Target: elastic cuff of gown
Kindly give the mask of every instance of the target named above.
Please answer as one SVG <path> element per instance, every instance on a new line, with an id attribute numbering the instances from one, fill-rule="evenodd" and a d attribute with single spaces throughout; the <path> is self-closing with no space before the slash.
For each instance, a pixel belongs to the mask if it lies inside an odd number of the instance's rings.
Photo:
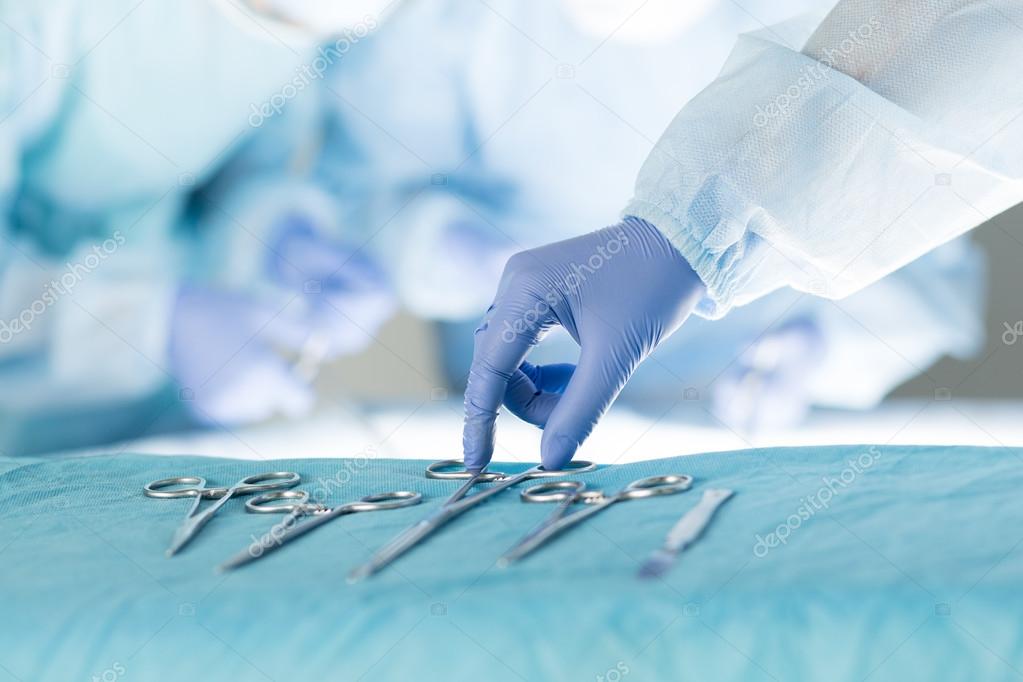
<path id="1" fill-rule="evenodd" d="M 693 238 L 685 225 L 679 223 L 674 217 L 651 204 L 640 200 L 632 200 L 622 214 L 623 218 L 634 217 L 643 220 L 657 228 L 679 252 L 702 281 L 707 291 L 694 310 L 695 314 L 708 319 L 720 319 L 730 310 L 737 285 L 734 267 L 722 268 L 719 256 L 709 251 Z"/>

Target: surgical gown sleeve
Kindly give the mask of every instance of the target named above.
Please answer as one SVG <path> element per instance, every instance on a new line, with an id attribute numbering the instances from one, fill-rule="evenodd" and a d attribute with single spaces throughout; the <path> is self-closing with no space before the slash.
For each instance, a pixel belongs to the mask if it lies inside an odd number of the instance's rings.
<path id="1" fill-rule="evenodd" d="M 719 77 L 680 111 L 643 165 L 625 214 L 646 219 L 668 236 L 705 282 L 708 291 L 696 312 L 712 319 L 783 286 L 836 299 L 853 293 L 1023 200 L 1023 81 L 1018 74 L 1023 59 L 1023 7 L 1017 1 L 936 0 L 842 0 L 799 51 L 778 41 L 789 32 L 770 29 L 741 37 Z"/>

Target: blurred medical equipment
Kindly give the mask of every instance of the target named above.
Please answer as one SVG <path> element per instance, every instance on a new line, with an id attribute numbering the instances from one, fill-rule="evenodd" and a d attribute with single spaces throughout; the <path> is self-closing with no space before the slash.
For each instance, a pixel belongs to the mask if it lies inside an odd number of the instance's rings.
<path id="1" fill-rule="evenodd" d="M 733 491 L 726 489 L 706 489 L 698 504 L 683 515 L 667 535 L 663 547 L 653 552 L 637 573 L 640 578 L 652 578 L 659 577 L 668 571 L 675 561 L 678 554 L 697 540 L 709 524 L 718 508 L 733 495 Z"/>
<path id="2" fill-rule="evenodd" d="M 616 397 L 634 370 L 661 341 L 681 325 L 703 294 L 701 282 L 675 249 L 653 226 L 633 218 L 590 234 L 518 254 L 508 262 L 496 297 L 475 335 L 473 362 L 466 389 L 463 439 L 466 467 L 478 471 L 484 468 L 493 454 L 496 416 L 502 403 L 523 420 L 543 428 L 540 456 L 546 469 L 562 469 Z M 527 354 L 551 327 L 561 324 L 581 347 L 580 359 L 566 385 L 559 379 L 556 387 L 538 385 L 520 368 Z M 544 377 L 542 366 L 534 376 Z"/>
<path id="3" fill-rule="evenodd" d="M 172 322 L 170 352 L 171 370 L 180 384 L 191 389 L 194 395 L 187 405 L 198 421 L 205 424 L 234 424 L 258 421 L 280 413 L 293 418 L 307 413 L 315 403 L 312 382 L 322 364 L 340 355 L 355 352 L 370 344 L 377 329 L 394 312 L 394 299 L 380 269 L 356 246 L 328 236 L 325 231 L 334 232 L 320 214 L 329 209 L 307 205 L 306 211 L 290 210 L 274 222 L 263 268 L 252 276 L 263 284 L 257 298 L 231 285 L 225 292 L 216 280 L 206 287 L 185 286 L 179 296 Z M 263 197 L 238 212 L 245 217 L 252 210 L 281 208 L 279 203 Z M 230 275 L 230 279 L 240 278 L 240 273 Z"/>
<path id="4" fill-rule="evenodd" d="M 573 488 L 555 488 L 543 483 L 528 488 L 519 495 L 524 502 L 547 502 L 556 501 L 560 503 L 550 517 L 511 548 L 499 559 L 498 565 L 504 567 L 532 553 L 558 535 L 616 503 L 684 492 L 690 489 L 693 479 L 687 475 L 660 475 L 647 477 L 633 481 L 614 494 L 606 495 L 602 492 L 590 493 L 581 486 Z M 568 506 L 577 501 L 593 505 L 565 517 L 564 513 Z"/>
<path id="5" fill-rule="evenodd" d="M 349 582 L 355 582 L 373 575 L 381 570 L 450 521 L 482 502 L 523 481 L 535 478 L 557 477 L 596 470 L 596 464 L 584 461 L 573 462 L 560 471 L 547 470 L 542 466 L 535 466 L 515 475 L 508 475 L 498 472 L 472 471 L 462 468 L 462 462 L 458 460 L 442 460 L 429 465 L 425 471 L 428 478 L 466 481 L 437 510 L 407 529 L 377 551 L 369 561 L 353 570 L 348 577 Z M 494 482 L 493 487 L 467 496 L 468 492 L 479 482 Z"/>
<path id="6" fill-rule="evenodd" d="M 293 347 L 294 340 L 306 332 L 303 322 L 280 313 L 277 308 L 239 293 L 184 286 L 178 298 L 172 322 L 169 350 L 170 369 L 178 384 L 190 392 L 186 407 L 199 423 L 232 425 L 256 421 L 278 414 L 294 417 L 307 413 L 314 403 L 311 386 L 278 349 Z"/>
<path id="7" fill-rule="evenodd" d="M 715 415 L 728 426 L 752 434 L 763 430 L 790 427 L 802 422 L 810 408 L 807 378 L 819 364 L 824 354 L 823 340 L 819 329 L 812 319 L 796 318 L 785 323 L 778 328 L 765 331 L 761 336 L 751 341 L 748 347 L 716 381 L 713 396 L 713 407 Z"/>
<path id="8" fill-rule="evenodd" d="M 302 478 L 295 472 L 268 472 L 245 477 L 229 487 L 208 487 L 206 479 L 198 476 L 171 477 L 150 482 L 144 486 L 143 491 L 147 497 L 159 499 L 175 499 L 189 497 L 195 498 L 180 527 L 176 530 L 171 543 L 166 553 L 168 557 L 172 556 L 194 538 L 206 523 L 210 521 L 214 514 L 235 496 L 246 495 L 295 487 Z M 198 509 L 203 499 L 218 500 L 200 513 Z M 189 486 L 179 488 L 174 486 Z"/>
<path id="9" fill-rule="evenodd" d="M 363 287 L 339 290 L 363 275 L 351 248 L 330 248 L 350 241 L 329 192 L 317 191 L 309 169 L 322 128 L 322 101 L 314 85 L 339 52 L 322 55 L 311 41 L 301 45 L 242 16 L 235 2 L 143 3 L 115 0 L 97 7 L 81 0 L 51 4 L 2 4 L 0 62 L 11 65 L 0 82 L 0 281 L 0 452 L 17 455 L 93 445 L 196 424 L 251 419 L 270 413 L 298 414 L 312 402 L 309 391 L 278 362 L 260 330 L 275 315 L 289 337 L 304 338 L 310 327 L 332 336 L 332 354 L 363 346 L 389 308 Z M 322 239 L 318 249 L 307 232 L 281 229 L 288 215 L 308 216 Z M 302 273 L 314 253 L 319 273 Z M 205 312 L 199 292 L 209 293 Z"/>
<path id="10" fill-rule="evenodd" d="M 305 491 L 285 490 L 258 495 L 246 502 L 246 511 L 258 513 L 286 513 L 285 518 L 233 557 L 217 567 L 220 572 L 234 569 L 256 560 L 289 542 L 341 516 L 354 513 L 397 509 L 419 504 L 423 500 L 419 492 L 397 491 L 368 495 L 358 500 L 330 508 L 319 502 L 309 503 L 309 495 Z M 300 521 L 305 516 L 313 516 L 312 520 Z"/>

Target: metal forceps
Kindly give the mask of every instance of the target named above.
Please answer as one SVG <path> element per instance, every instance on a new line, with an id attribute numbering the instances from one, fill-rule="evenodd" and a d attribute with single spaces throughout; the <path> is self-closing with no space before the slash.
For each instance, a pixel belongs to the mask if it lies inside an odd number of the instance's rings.
<path id="1" fill-rule="evenodd" d="M 265 534 L 218 567 L 220 572 L 240 567 L 262 557 L 283 545 L 341 516 L 353 513 L 396 509 L 416 505 L 422 501 L 422 496 L 419 492 L 397 491 L 368 495 L 356 501 L 330 508 L 318 502 L 309 503 L 309 495 L 304 491 L 286 490 L 261 494 L 245 502 L 247 511 L 257 513 L 281 513 L 286 514 L 283 520 L 276 524 Z M 312 516 L 311 521 L 301 521 L 305 516 Z"/>
<path id="2" fill-rule="evenodd" d="M 523 490 L 520 496 L 524 502 L 561 502 L 554 512 L 504 554 L 498 561 L 499 566 L 505 567 L 531 553 L 557 535 L 618 502 L 684 492 L 691 487 L 693 479 L 687 475 L 663 475 L 644 478 L 632 482 L 615 494 L 608 496 L 599 491 L 586 491 L 583 485 L 555 487 L 553 483 L 542 483 Z M 578 500 L 591 506 L 565 516 L 567 509 Z"/>
<path id="3" fill-rule="evenodd" d="M 290 488 L 298 484 L 302 480 L 296 472 L 268 472 L 245 477 L 229 487 L 208 487 L 206 479 L 196 476 L 173 477 L 150 482 L 145 485 L 143 491 L 147 497 L 161 499 L 173 499 L 193 496 L 195 500 L 182 523 L 176 531 L 166 552 L 168 557 L 172 556 L 188 543 L 211 518 L 222 507 L 234 496 Z M 213 499 L 218 500 L 200 513 L 198 509 L 202 499 Z M 190 486 L 172 489 L 172 486 Z"/>
<path id="4" fill-rule="evenodd" d="M 426 477 L 436 479 L 465 480 L 464 484 L 457 490 L 435 511 L 397 536 L 377 551 L 369 561 L 353 570 L 348 577 L 349 582 L 355 582 L 377 573 L 448 522 L 482 502 L 523 481 L 534 478 L 563 476 L 595 470 L 597 466 L 593 462 L 581 461 L 572 462 L 562 471 L 549 471 L 538 465 L 512 476 L 497 472 L 481 472 L 474 474 L 463 469 L 460 460 L 442 460 L 429 465 L 426 470 Z M 496 482 L 494 486 L 471 495 L 466 495 L 478 482 Z"/>
<path id="5" fill-rule="evenodd" d="M 520 494 L 520 498 L 525 502 L 537 503 L 542 502 L 560 502 L 554 511 L 519 540 L 517 546 L 530 540 L 563 517 L 576 502 L 596 501 L 603 496 L 600 491 L 586 490 L 584 481 L 553 481 L 535 485 Z M 505 568 L 512 562 L 504 555 L 497 560 L 498 568 Z"/>

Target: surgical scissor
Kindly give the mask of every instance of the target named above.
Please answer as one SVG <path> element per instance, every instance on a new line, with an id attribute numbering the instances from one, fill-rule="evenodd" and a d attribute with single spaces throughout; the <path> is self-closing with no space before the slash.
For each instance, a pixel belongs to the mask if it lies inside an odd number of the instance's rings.
<path id="1" fill-rule="evenodd" d="M 258 513 L 286 513 L 283 520 L 276 524 L 265 534 L 218 567 L 219 572 L 234 569 L 258 559 L 277 548 L 334 519 L 352 513 L 396 509 L 420 504 L 422 497 L 419 492 L 397 491 L 368 495 L 358 500 L 331 508 L 317 502 L 310 503 L 308 492 L 297 490 L 286 490 L 259 495 L 245 502 L 247 511 Z M 313 516 L 312 520 L 301 522 L 302 517 Z"/>
<path id="2" fill-rule="evenodd" d="M 581 482 L 540 483 L 521 492 L 520 497 L 525 502 L 561 502 L 552 514 L 526 535 L 498 560 L 498 565 L 504 567 L 528 555 L 557 535 L 618 502 L 683 492 L 691 487 L 693 479 L 687 475 L 660 475 L 640 479 L 630 483 L 617 493 L 607 496 L 602 491 L 587 491 Z M 566 516 L 566 511 L 574 502 L 582 502 L 591 506 Z"/>
<path id="3" fill-rule="evenodd" d="M 268 472 L 245 477 L 229 487 L 208 487 L 206 479 L 196 476 L 173 477 L 150 482 L 144 486 L 144 493 L 147 497 L 163 499 L 194 497 L 195 500 L 181 525 L 175 532 L 170 545 L 166 553 L 168 557 L 172 556 L 185 546 L 226 502 L 235 496 L 290 488 L 298 484 L 302 478 L 295 472 Z M 202 499 L 213 499 L 218 500 L 199 514 L 198 509 Z M 172 486 L 191 486 L 187 487 L 168 489 Z"/>
<path id="4" fill-rule="evenodd" d="M 474 474 L 461 468 L 463 463 L 458 460 L 443 460 L 429 465 L 426 470 L 426 477 L 437 479 L 465 480 L 464 484 L 443 503 L 441 507 L 397 536 L 377 551 L 369 561 L 353 570 L 348 577 L 349 582 L 355 582 L 377 573 L 442 526 L 476 505 L 525 480 L 542 477 L 554 477 L 591 471 L 597 468 L 593 462 L 580 461 L 572 462 L 562 471 L 549 471 L 538 465 L 512 476 L 497 472 L 479 472 Z M 494 486 L 471 495 L 466 494 L 479 482 L 495 482 Z"/>

